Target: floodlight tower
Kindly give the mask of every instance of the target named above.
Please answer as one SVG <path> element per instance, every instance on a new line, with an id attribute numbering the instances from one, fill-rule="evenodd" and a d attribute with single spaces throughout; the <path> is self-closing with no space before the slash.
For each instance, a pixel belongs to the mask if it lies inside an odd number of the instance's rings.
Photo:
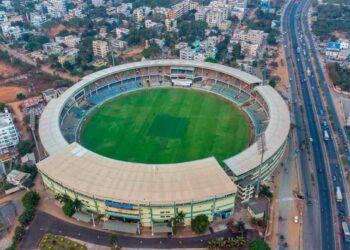
<path id="1" fill-rule="evenodd" d="M 267 149 L 266 144 L 265 132 L 263 132 L 259 134 L 257 138 L 257 146 L 258 154 L 261 155 L 259 170 L 258 180 L 257 183 L 256 192 L 256 196 L 257 198 L 260 192 L 260 188 L 261 176 L 263 160 L 264 153 L 265 153 Z"/>

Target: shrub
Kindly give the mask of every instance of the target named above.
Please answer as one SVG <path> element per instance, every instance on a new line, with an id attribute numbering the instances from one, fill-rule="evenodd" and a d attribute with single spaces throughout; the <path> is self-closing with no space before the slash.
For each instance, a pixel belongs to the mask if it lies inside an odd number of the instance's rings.
<path id="1" fill-rule="evenodd" d="M 200 234 L 204 233 L 207 229 L 209 225 L 209 220 L 207 215 L 197 215 L 191 222 L 191 227 L 194 232 L 198 234 Z"/>
<path id="2" fill-rule="evenodd" d="M 25 94 L 21 93 L 18 93 L 16 96 L 17 99 L 20 100 L 24 100 L 26 98 Z"/>

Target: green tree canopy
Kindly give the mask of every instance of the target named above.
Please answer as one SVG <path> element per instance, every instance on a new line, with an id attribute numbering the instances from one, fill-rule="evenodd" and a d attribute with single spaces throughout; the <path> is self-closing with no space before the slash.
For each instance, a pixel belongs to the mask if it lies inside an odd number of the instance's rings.
<path id="1" fill-rule="evenodd" d="M 150 58 L 160 55 L 162 51 L 160 47 L 157 44 L 153 43 L 149 46 L 149 47 L 143 50 L 143 56 L 146 58 Z"/>
<path id="2" fill-rule="evenodd" d="M 191 222 L 191 227 L 194 232 L 198 234 L 203 234 L 208 228 L 209 224 L 209 220 L 207 215 L 202 214 L 195 217 Z"/>
<path id="3" fill-rule="evenodd" d="M 17 150 L 21 157 L 22 156 L 23 156 L 27 154 L 27 153 L 31 153 L 32 151 L 32 146 L 31 142 L 27 141 L 20 141 L 17 146 Z"/>
<path id="4" fill-rule="evenodd" d="M 255 240 L 251 242 L 249 246 L 249 250 L 271 250 L 271 248 L 269 246 L 265 241 L 261 240 Z"/>
<path id="5" fill-rule="evenodd" d="M 38 193 L 34 191 L 29 191 L 22 197 L 22 201 L 21 199 L 24 208 L 28 209 L 32 209 L 36 207 L 39 203 L 40 199 L 40 197 Z"/>
<path id="6" fill-rule="evenodd" d="M 0 112 L 4 112 L 5 110 L 6 105 L 5 104 L 0 102 Z"/>

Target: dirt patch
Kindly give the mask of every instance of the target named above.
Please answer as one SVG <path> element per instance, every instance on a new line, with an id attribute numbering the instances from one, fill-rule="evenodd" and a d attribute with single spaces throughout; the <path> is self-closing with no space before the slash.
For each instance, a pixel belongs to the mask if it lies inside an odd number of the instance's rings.
<path id="1" fill-rule="evenodd" d="M 9 64 L 8 64 L 4 62 L 0 61 L 0 77 L 2 78 L 6 78 L 15 76 L 15 75 L 20 73 L 19 70 Z"/>
<path id="2" fill-rule="evenodd" d="M 285 58 L 284 51 L 282 47 L 279 47 L 278 52 L 278 56 L 275 61 L 278 63 L 278 67 L 277 68 L 273 70 L 272 75 L 277 76 L 281 79 L 280 80 L 278 86 L 284 88 L 288 88 L 289 82 L 288 70 L 287 67 Z"/>
<path id="3" fill-rule="evenodd" d="M 332 34 L 333 35 L 339 39 L 347 39 L 349 37 L 347 33 L 345 32 L 334 31 Z"/>
<path id="4" fill-rule="evenodd" d="M 23 120 L 24 116 L 24 114 L 21 110 L 20 106 L 22 102 L 23 101 L 17 101 L 9 103 L 6 105 L 10 106 L 10 107 L 13 112 L 17 122 L 16 125 L 16 126 L 19 130 L 20 131 L 21 139 L 26 140 L 30 139 L 30 135 L 29 132 L 26 127 Z"/>
<path id="5" fill-rule="evenodd" d="M 141 47 L 134 47 L 130 48 L 127 50 L 123 52 L 122 57 L 124 58 L 131 57 L 140 56 L 142 53 L 144 49 L 144 46 L 139 46 Z"/>
<path id="6" fill-rule="evenodd" d="M 53 36 L 57 36 L 61 31 L 66 29 L 64 25 L 62 24 L 60 24 L 56 26 L 51 28 L 49 32 L 50 35 Z"/>
<path id="7" fill-rule="evenodd" d="M 8 103 L 16 101 L 16 96 L 18 93 L 22 93 L 27 94 L 27 92 L 24 88 L 20 87 L 12 86 L 6 86 L 4 87 L 0 87 L 0 102 L 4 103 Z"/>

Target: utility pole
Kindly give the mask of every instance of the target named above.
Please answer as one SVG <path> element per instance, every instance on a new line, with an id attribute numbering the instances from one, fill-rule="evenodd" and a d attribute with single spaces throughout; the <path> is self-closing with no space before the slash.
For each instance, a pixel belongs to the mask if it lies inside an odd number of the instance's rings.
<path id="1" fill-rule="evenodd" d="M 257 182 L 256 193 L 255 197 L 257 198 L 260 192 L 260 188 L 261 176 L 263 160 L 264 152 L 266 152 L 267 148 L 266 147 L 266 143 L 265 132 L 263 132 L 257 136 L 257 146 L 258 154 L 261 155 L 259 170 L 258 180 Z"/>

